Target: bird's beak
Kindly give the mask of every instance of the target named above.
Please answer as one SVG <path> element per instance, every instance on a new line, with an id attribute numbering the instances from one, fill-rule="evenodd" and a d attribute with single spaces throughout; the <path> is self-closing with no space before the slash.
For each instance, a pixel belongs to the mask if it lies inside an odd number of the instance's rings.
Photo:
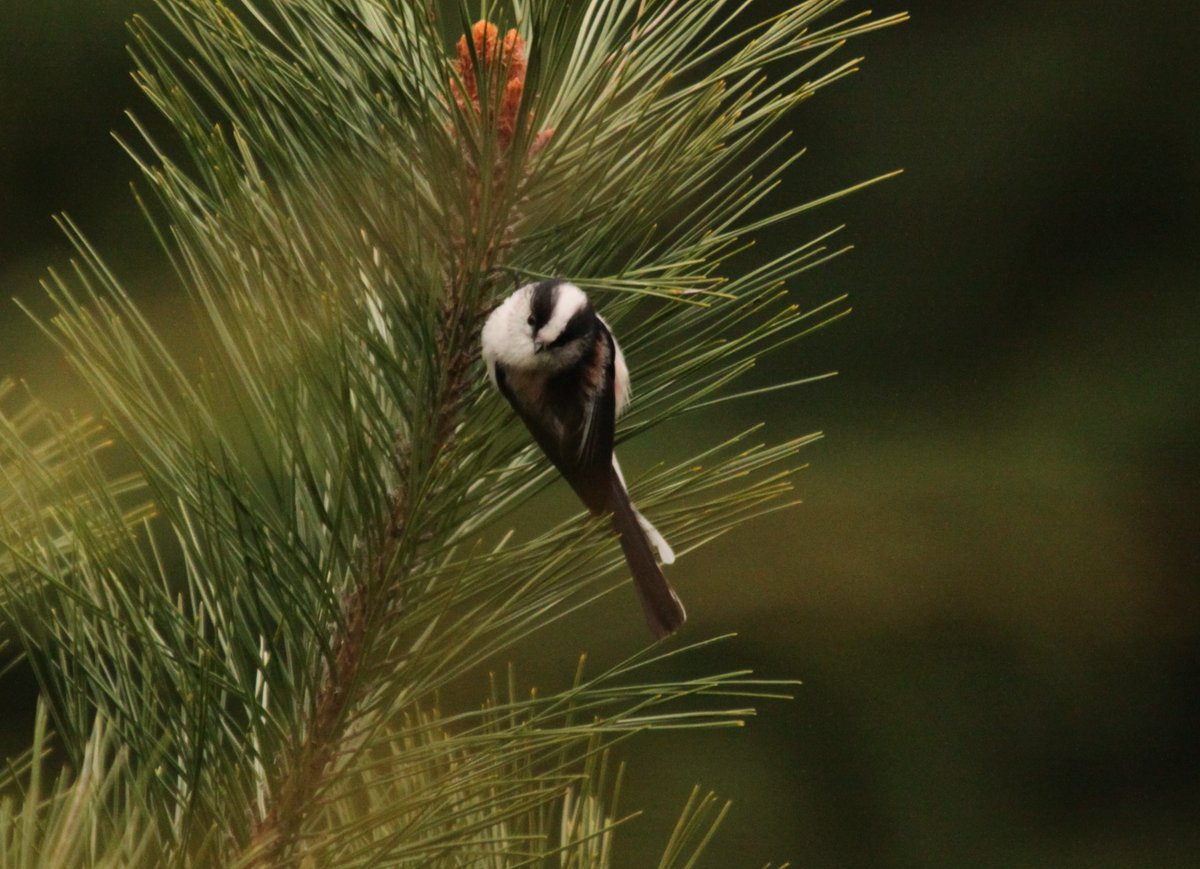
<path id="1" fill-rule="evenodd" d="M 541 353 L 546 347 L 545 342 L 537 340 L 533 342 L 535 353 Z"/>

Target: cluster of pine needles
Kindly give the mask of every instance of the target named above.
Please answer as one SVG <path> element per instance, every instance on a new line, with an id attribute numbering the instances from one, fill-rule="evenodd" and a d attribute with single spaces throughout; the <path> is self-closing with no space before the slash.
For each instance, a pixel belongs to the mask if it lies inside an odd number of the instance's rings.
<path id="1" fill-rule="evenodd" d="M 661 681 L 654 664 L 689 647 L 651 647 L 600 673 L 581 668 L 564 691 L 533 693 L 510 672 L 475 708 L 444 709 L 437 698 L 537 630 L 627 581 L 612 536 L 581 512 L 550 528 L 510 534 L 514 513 L 554 479 L 552 471 L 482 375 L 477 346 L 481 318 L 512 288 L 511 270 L 528 279 L 560 275 L 585 286 L 620 336 L 634 374 L 635 399 L 618 439 L 741 395 L 738 382 L 759 360 L 845 312 L 842 299 L 804 307 L 790 301 L 785 283 L 839 251 L 829 231 L 764 262 L 743 255 L 756 233 L 796 230 L 793 218 L 818 202 L 772 210 L 768 196 L 799 153 L 778 124 L 800 103 L 856 67 L 838 53 L 846 39 L 899 19 L 833 15 L 841 0 L 809 0 L 765 19 L 754 4 L 701 0 L 520 0 L 477 7 L 390 0 L 158 0 L 155 15 L 131 21 L 136 82 L 172 133 L 160 142 L 135 118 L 124 143 L 141 174 L 135 193 L 178 278 L 176 310 L 189 338 L 182 342 L 142 312 L 77 226 L 61 221 L 78 255 L 44 284 L 56 313 L 38 322 L 94 396 L 98 421 L 54 412 L 10 383 L 0 387 L 0 629 L 40 683 L 41 703 L 30 749 L 0 774 L 0 866 L 611 866 L 622 776 L 612 745 L 644 731 L 735 726 L 781 687 L 741 671 Z M 631 479 L 634 499 L 684 555 L 748 519 L 789 504 L 798 451 L 813 435 L 763 445 L 754 430 Z M 665 843 L 660 867 L 691 867 L 725 811 L 722 803 L 697 791 Z"/>

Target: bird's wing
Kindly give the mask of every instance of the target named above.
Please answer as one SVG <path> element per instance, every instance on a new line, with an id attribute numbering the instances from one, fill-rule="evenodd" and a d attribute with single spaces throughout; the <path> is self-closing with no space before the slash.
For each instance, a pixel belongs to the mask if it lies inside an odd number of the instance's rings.
<path id="1" fill-rule="evenodd" d="M 607 328 L 601 327 L 597 340 L 602 342 L 603 358 L 602 375 L 590 391 L 585 403 L 578 452 L 579 466 L 587 473 L 597 473 L 607 477 L 612 464 L 616 414 L 615 371 L 616 350 L 614 340 Z"/>
<path id="2" fill-rule="evenodd" d="M 627 365 L 622 351 L 607 321 L 604 317 L 597 315 L 599 321 L 609 333 L 612 338 L 612 346 L 614 353 L 614 376 L 613 380 L 615 397 L 615 415 L 619 419 L 632 397 L 631 383 Z"/>

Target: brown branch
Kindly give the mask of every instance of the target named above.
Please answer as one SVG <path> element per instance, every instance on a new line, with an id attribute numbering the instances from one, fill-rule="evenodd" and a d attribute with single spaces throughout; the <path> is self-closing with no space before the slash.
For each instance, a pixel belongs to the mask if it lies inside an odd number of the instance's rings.
<path id="1" fill-rule="evenodd" d="M 345 713 L 365 657 L 368 592 L 362 585 L 347 597 L 345 622 L 334 641 L 335 658 L 327 669 L 323 686 L 318 696 L 312 723 L 292 765 L 277 789 L 277 797 L 266 815 L 257 821 L 252 832 L 249 851 L 262 851 L 255 863 L 263 866 L 286 865 L 288 852 L 297 838 L 311 801 L 325 772 L 336 753 L 344 728 Z"/>
<path id="2" fill-rule="evenodd" d="M 332 661 L 327 663 L 310 724 L 273 792 L 275 797 L 269 810 L 253 824 L 248 850 L 258 867 L 287 866 L 291 861 L 291 851 L 344 741 L 348 712 L 374 682 L 365 672 L 365 663 L 372 659 L 372 624 L 398 604 L 401 587 L 397 579 L 416 564 L 396 565 L 400 543 L 410 520 L 406 486 L 412 486 L 415 471 L 409 443 L 398 444 L 396 458 L 401 483 L 392 496 L 392 505 L 380 550 L 361 581 L 343 599 L 343 619 L 334 639 Z M 434 414 L 433 436 L 423 466 L 429 474 L 440 456 L 451 447 L 469 382 L 479 312 L 465 302 L 464 279 L 451 285 L 440 308 L 436 343 L 437 371 L 442 372 Z"/>
<path id="3" fill-rule="evenodd" d="M 350 710 L 369 690 L 381 669 L 368 676 L 365 664 L 372 656 L 373 624 L 400 603 L 403 589 L 398 579 L 420 563 L 414 550 L 407 563 L 396 563 L 411 519 L 409 493 L 418 490 L 416 477 L 435 473 L 452 445 L 468 386 L 477 332 L 483 315 L 478 302 L 490 298 L 496 261 L 510 246 L 518 215 L 510 208 L 489 222 L 480 214 L 484 181 L 477 167 L 467 165 L 471 223 L 453 243 L 453 261 L 438 314 L 434 370 L 440 373 L 426 455 L 413 456 L 410 443 L 397 443 L 395 457 L 399 480 L 380 549 L 358 584 L 343 599 L 343 619 L 334 639 L 332 661 L 327 662 L 310 724 L 272 791 L 274 799 L 268 811 L 254 822 L 247 852 L 259 867 L 287 866 L 292 860 L 292 850 L 342 746 Z M 495 27 L 482 20 L 473 29 L 477 58 L 502 69 L 506 84 L 495 133 L 501 148 L 490 181 L 495 191 L 503 190 L 510 164 L 515 163 L 523 178 L 530 159 L 547 144 L 554 131 L 545 129 L 532 138 L 528 151 L 517 159 L 510 148 L 517 128 L 525 75 L 524 42 L 514 29 L 501 42 Z M 458 73 L 468 93 L 461 94 L 455 81 L 450 86 L 461 107 L 481 111 L 473 58 L 464 39 L 458 46 Z M 486 231 L 490 240 L 480 253 L 469 253 L 468 233 Z M 467 292 L 484 274 L 482 298 Z M 414 539 L 419 547 L 424 538 L 418 533 Z M 483 227 L 497 228 L 494 235 Z"/>

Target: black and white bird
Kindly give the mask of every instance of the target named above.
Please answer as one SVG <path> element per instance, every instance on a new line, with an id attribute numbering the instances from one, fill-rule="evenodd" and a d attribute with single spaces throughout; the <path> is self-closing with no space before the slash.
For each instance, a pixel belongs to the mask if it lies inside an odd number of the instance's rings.
<path id="1" fill-rule="evenodd" d="M 492 381 L 521 418 L 541 448 L 593 515 L 611 514 L 650 629 L 658 639 L 673 633 L 686 621 L 685 609 L 655 560 L 654 549 L 665 564 L 674 563 L 674 554 L 664 538 L 632 505 L 614 450 L 615 421 L 630 399 L 630 381 L 625 359 L 606 322 L 598 315 L 584 292 L 569 281 L 551 279 L 521 286 L 491 313 L 482 330 L 482 354 Z"/>

